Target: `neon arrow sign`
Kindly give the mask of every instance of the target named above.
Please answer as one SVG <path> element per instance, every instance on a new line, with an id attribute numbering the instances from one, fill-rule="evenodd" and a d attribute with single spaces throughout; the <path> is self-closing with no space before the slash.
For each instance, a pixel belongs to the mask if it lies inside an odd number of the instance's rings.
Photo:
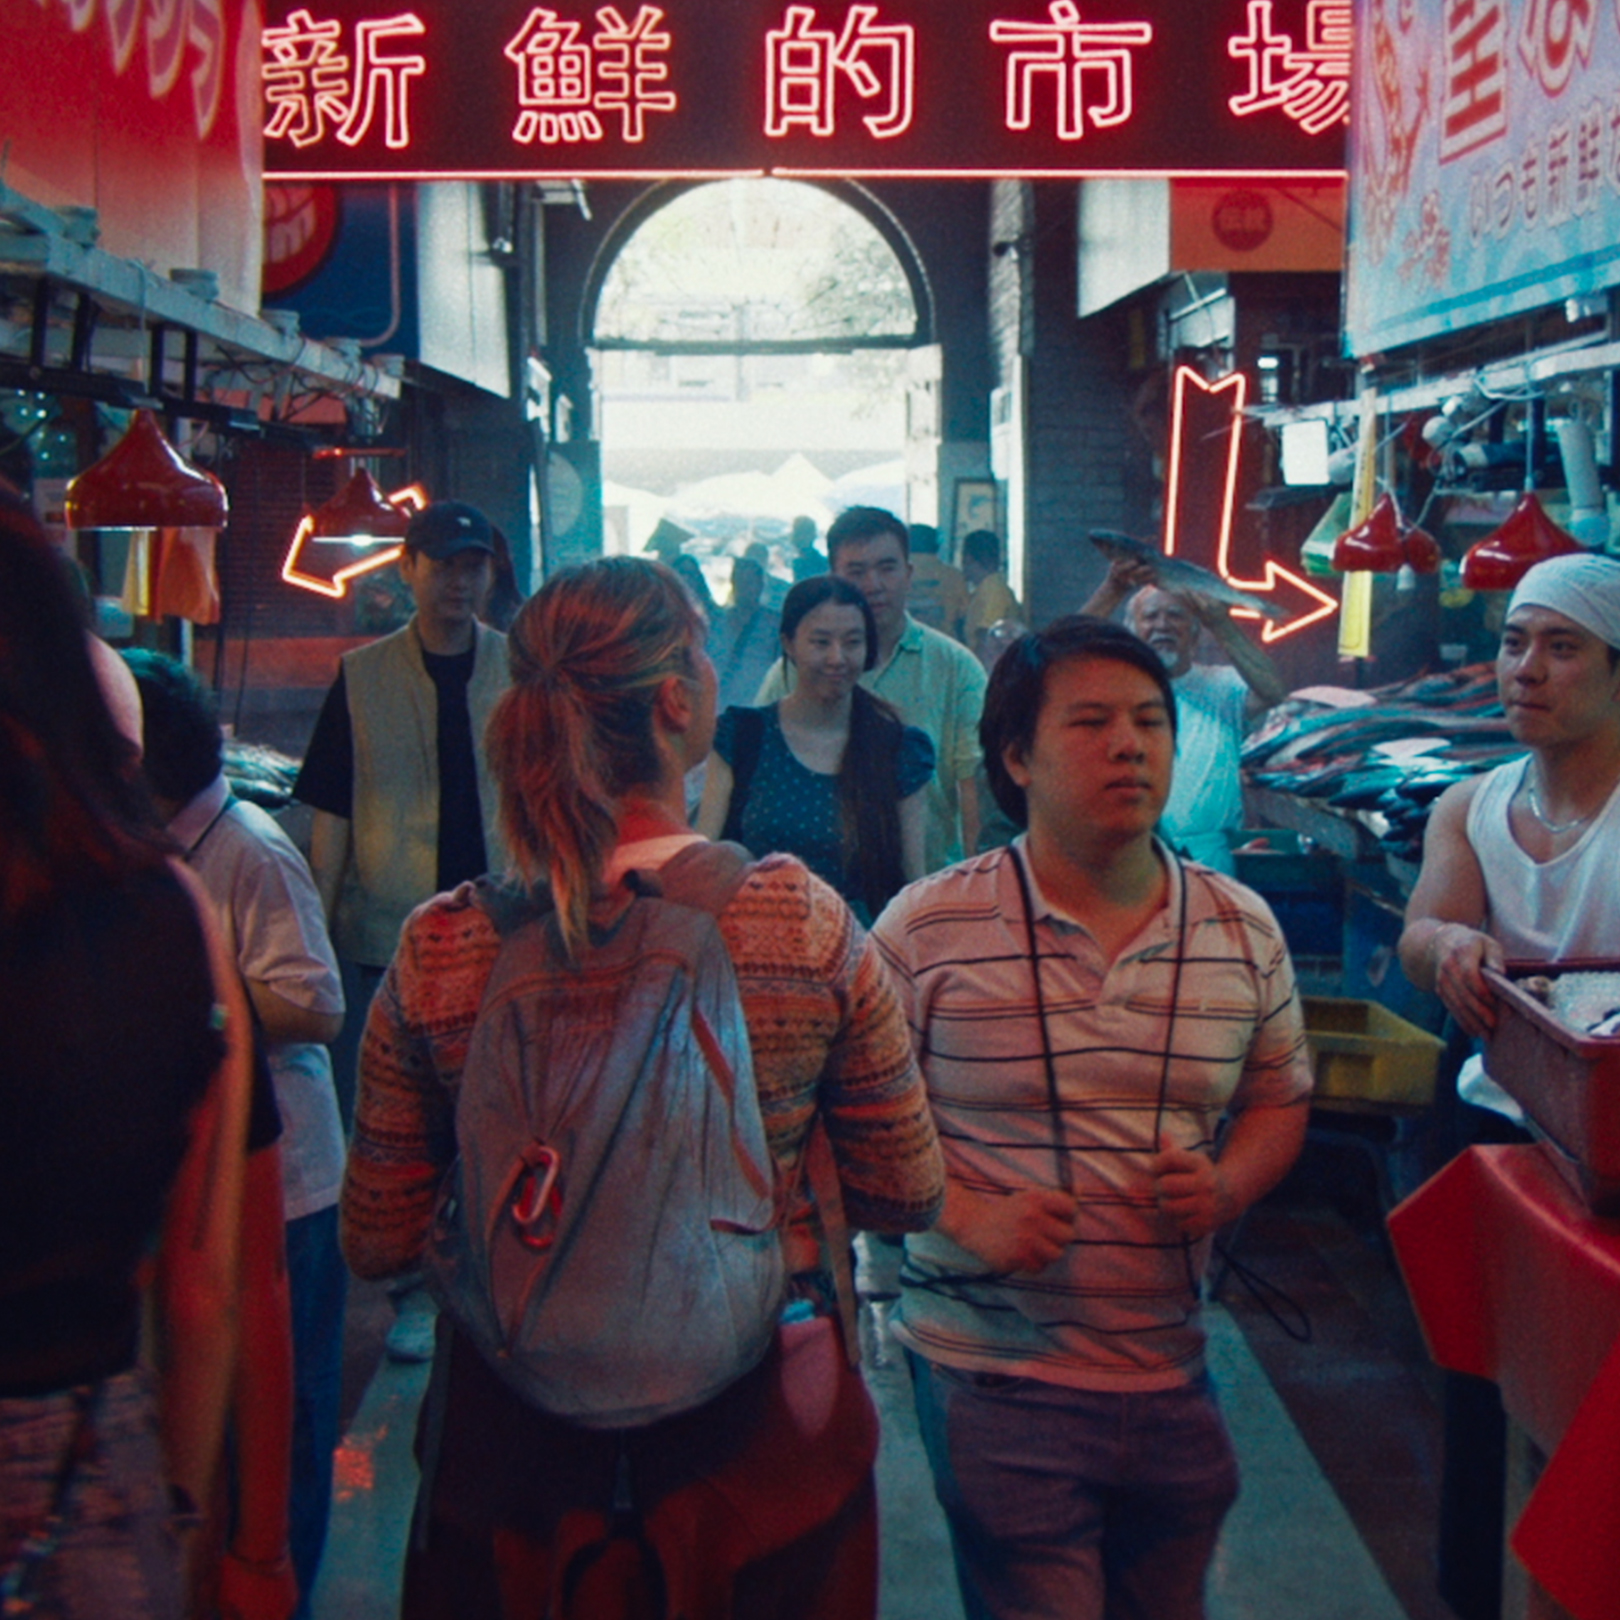
<path id="1" fill-rule="evenodd" d="M 281 568 L 281 578 L 287 583 L 338 601 L 345 596 L 351 580 L 395 562 L 403 549 L 402 542 L 360 536 L 328 538 L 314 536 L 315 515 L 307 512 L 299 523 Z M 389 494 L 387 501 L 407 512 L 417 512 L 428 504 L 427 492 L 417 483 Z"/>
<path id="2" fill-rule="evenodd" d="M 1212 567 L 1228 583 L 1251 594 L 1274 596 L 1279 603 L 1300 609 L 1281 621 L 1265 621 L 1261 639 L 1267 644 L 1296 633 L 1338 611 L 1339 601 L 1269 556 L 1264 559 L 1264 575 L 1258 580 L 1241 577 L 1232 567 L 1231 547 L 1247 380 L 1243 372 L 1232 372 L 1211 384 L 1193 367 L 1180 366 L 1175 371 L 1166 504 L 1165 554 Z M 1208 534 L 1204 520 L 1185 520 L 1182 508 L 1189 399 L 1197 399 L 1194 390 L 1209 400 L 1229 395 L 1226 448 L 1214 558 L 1210 560 L 1196 554 L 1202 548 L 1192 536 Z M 1233 609 L 1234 617 L 1260 618 L 1253 610 Z"/>

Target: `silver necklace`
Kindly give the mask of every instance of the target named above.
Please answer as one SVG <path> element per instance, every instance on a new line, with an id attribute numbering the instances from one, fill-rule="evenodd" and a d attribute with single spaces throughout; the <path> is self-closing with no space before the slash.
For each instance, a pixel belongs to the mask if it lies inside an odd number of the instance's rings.
<path id="1" fill-rule="evenodd" d="M 1529 808 L 1532 814 L 1548 833 L 1555 837 L 1569 833 L 1590 822 L 1597 813 L 1597 809 L 1563 823 L 1554 822 L 1543 810 L 1536 788 L 1535 773 L 1533 769 L 1526 772 L 1526 785 Z"/>

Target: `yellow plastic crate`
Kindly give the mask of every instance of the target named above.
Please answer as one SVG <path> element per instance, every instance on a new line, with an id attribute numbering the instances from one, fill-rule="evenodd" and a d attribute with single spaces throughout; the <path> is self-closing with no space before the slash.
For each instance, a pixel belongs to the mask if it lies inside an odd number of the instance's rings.
<path id="1" fill-rule="evenodd" d="M 1444 1042 L 1377 1003 L 1360 999 L 1306 996 L 1303 1001 L 1307 1037 L 1312 1054 L 1316 1080 L 1313 1103 L 1347 1111 L 1377 1113 L 1400 1112 L 1428 1107 L 1433 1101 L 1437 1069 Z"/>

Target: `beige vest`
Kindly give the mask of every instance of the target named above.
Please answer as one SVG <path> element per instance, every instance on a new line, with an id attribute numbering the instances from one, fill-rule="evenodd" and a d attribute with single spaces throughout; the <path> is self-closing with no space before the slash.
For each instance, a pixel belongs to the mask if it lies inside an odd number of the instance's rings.
<path id="1" fill-rule="evenodd" d="M 382 966 L 390 962 L 406 916 L 436 891 L 439 802 L 436 688 L 425 667 L 414 618 L 405 628 L 342 657 L 353 740 L 353 812 L 350 855 L 336 912 L 334 939 L 340 954 L 363 964 Z M 474 667 L 467 693 L 478 773 L 478 790 L 488 864 L 498 872 L 506 862 L 497 822 L 497 795 L 482 739 L 492 708 L 509 683 L 505 636 L 478 623 Z"/>

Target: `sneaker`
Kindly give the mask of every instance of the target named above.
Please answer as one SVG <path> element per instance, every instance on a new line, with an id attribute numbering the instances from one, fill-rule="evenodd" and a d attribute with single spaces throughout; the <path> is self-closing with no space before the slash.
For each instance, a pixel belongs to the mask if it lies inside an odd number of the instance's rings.
<path id="1" fill-rule="evenodd" d="M 415 1308 L 404 1310 L 397 1316 L 386 1337 L 385 1349 L 389 1360 L 404 1363 L 422 1363 L 430 1361 L 434 1356 L 436 1312 L 431 1306 L 427 1309 Z"/>

